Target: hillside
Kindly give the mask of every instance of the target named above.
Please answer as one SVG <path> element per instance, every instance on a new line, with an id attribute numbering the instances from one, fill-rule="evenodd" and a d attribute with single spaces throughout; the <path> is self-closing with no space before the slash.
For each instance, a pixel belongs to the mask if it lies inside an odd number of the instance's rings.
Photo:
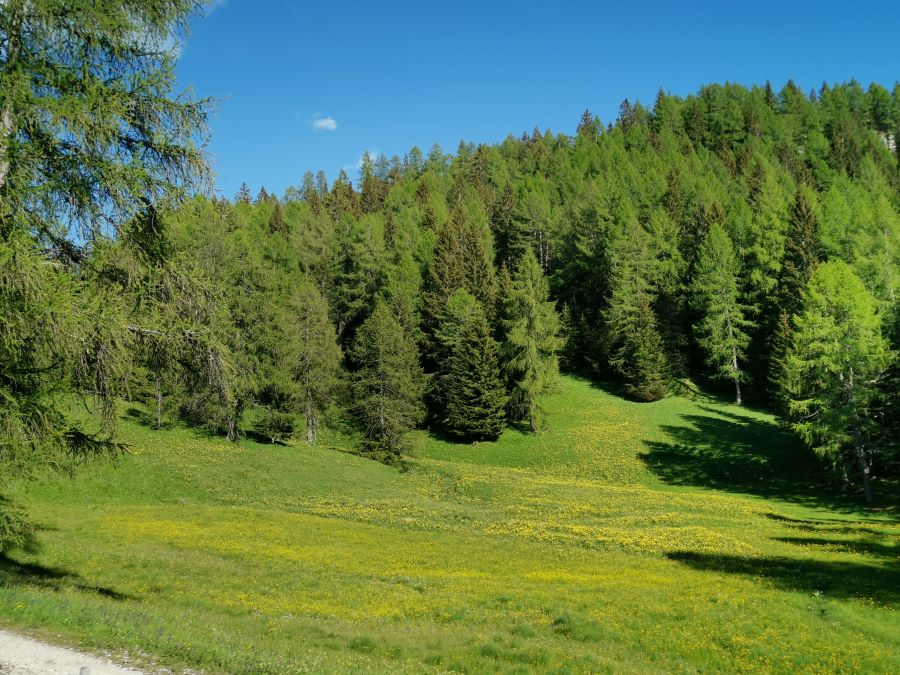
<path id="1" fill-rule="evenodd" d="M 496 443 L 452 444 L 418 431 L 406 473 L 344 452 L 356 438 L 323 431 L 319 447 L 228 442 L 179 427 L 157 432 L 127 420 L 122 433 L 131 450 L 118 464 L 88 464 L 73 478 L 56 476 L 31 487 L 25 504 L 41 528 L 41 550 L 4 560 L 0 569 L 1 622 L 74 645 L 110 647 L 169 665 L 245 673 L 319 672 L 564 671 L 843 671 L 896 672 L 900 667 L 900 627 L 896 615 L 900 530 L 894 510 L 864 511 L 819 480 L 818 465 L 770 415 L 702 398 L 670 397 L 649 405 L 627 402 L 581 379 L 566 376 L 546 405 L 550 429 L 539 435 L 508 429 Z"/>

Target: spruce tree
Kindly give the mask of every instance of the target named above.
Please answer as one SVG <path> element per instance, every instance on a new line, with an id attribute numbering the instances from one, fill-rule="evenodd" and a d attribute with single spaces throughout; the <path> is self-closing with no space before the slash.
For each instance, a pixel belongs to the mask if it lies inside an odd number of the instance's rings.
<path id="1" fill-rule="evenodd" d="M 501 361 L 511 392 L 509 406 L 512 419 L 516 421 L 527 420 L 532 432 L 537 432 L 542 425 L 544 413 L 540 398 L 554 386 L 558 373 L 557 352 L 562 346 L 559 336 L 559 319 L 554 303 L 548 299 L 548 284 L 533 252 L 528 249 L 518 263 L 509 293 L 503 304 L 503 320 L 505 341 L 501 349 Z"/>
<path id="2" fill-rule="evenodd" d="M 775 323 L 770 327 L 769 378 L 777 404 L 783 409 L 786 402 L 779 399 L 780 390 L 778 383 L 783 377 L 784 359 L 792 339 L 793 317 L 801 308 L 806 287 L 811 276 L 821 257 L 817 218 L 811 196 L 805 187 L 798 190 L 785 245 L 785 251 L 775 293 L 775 303 L 772 314 Z"/>
<path id="3" fill-rule="evenodd" d="M 747 318 L 748 309 L 740 300 L 738 281 L 740 273 L 740 266 L 729 238 L 723 227 L 713 226 L 699 250 L 692 291 L 695 305 L 703 317 L 696 329 L 697 339 L 706 352 L 708 364 L 714 368 L 715 377 L 731 380 L 734 384 L 736 405 L 740 405 L 742 401 L 740 384 L 744 376 L 741 366 L 750 338 L 746 331 L 754 327 L 754 323 Z"/>
<path id="4" fill-rule="evenodd" d="M 527 245 L 527 238 L 523 234 L 516 218 L 516 197 L 511 184 L 507 181 L 497 195 L 492 206 L 490 221 L 491 229 L 494 234 L 496 258 L 498 264 L 512 265 Z"/>
<path id="5" fill-rule="evenodd" d="M 498 346 L 493 337 L 483 309 L 478 300 L 464 290 L 458 290 L 449 301 L 437 333 L 441 357 L 441 371 L 436 379 L 437 389 L 434 399 L 438 402 L 442 424 L 449 434 L 461 439 L 492 440 L 497 438 L 505 426 L 507 397 L 498 362 Z"/>
<path id="6" fill-rule="evenodd" d="M 613 369 L 623 378 L 626 395 L 640 401 L 654 401 L 663 397 L 668 389 L 669 369 L 663 343 L 659 333 L 652 305 L 655 293 L 652 283 L 654 261 L 651 257 L 649 235 L 634 218 L 611 246 L 609 263 L 611 293 L 608 306 L 604 314 L 610 353 L 609 362 Z"/>
<path id="7" fill-rule="evenodd" d="M 467 291 L 487 307 L 491 307 L 495 301 L 496 289 L 494 268 L 483 235 L 467 216 L 461 205 L 456 205 L 450 218 L 439 231 L 427 272 L 425 295 L 425 318 L 432 331 L 438 324 L 444 308 L 452 295 L 460 288 Z"/>
<path id="8" fill-rule="evenodd" d="M 352 355 L 356 368 L 352 376 L 355 412 L 365 435 L 365 450 L 374 458 L 389 464 L 398 464 L 407 448 L 406 434 L 425 417 L 422 403 L 423 379 L 416 345 L 384 302 L 379 302 L 357 333 Z"/>
<path id="9" fill-rule="evenodd" d="M 281 205 L 278 201 L 275 201 L 268 223 L 270 232 L 285 235 L 288 233 L 288 228 Z"/>
<path id="10" fill-rule="evenodd" d="M 589 109 L 585 109 L 581 117 L 577 126 L 576 133 L 578 137 L 590 141 L 596 141 L 598 137 L 598 123 Z"/>
<path id="11" fill-rule="evenodd" d="M 243 204 L 251 204 L 252 200 L 250 191 L 249 187 L 246 182 L 242 182 L 237 193 L 235 197 L 235 202 Z"/>
<path id="12" fill-rule="evenodd" d="M 328 314 L 328 306 L 318 289 L 310 282 L 304 281 L 295 289 L 292 300 L 292 311 L 294 319 L 290 326 L 292 345 L 292 375 L 297 384 L 301 411 L 305 419 L 306 442 L 313 445 L 317 440 L 319 423 L 322 412 L 332 401 L 338 385 L 341 360 L 341 350 L 337 343 L 335 331 Z"/>

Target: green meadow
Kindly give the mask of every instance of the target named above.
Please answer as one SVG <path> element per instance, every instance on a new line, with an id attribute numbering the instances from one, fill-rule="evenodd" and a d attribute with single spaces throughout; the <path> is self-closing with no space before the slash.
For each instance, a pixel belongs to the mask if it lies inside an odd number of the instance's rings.
<path id="1" fill-rule="evenodd" d="M 83 648 L 110 650 L 140 664 L 236 673 L 340 672 L 900 672 L 900 525 L 890 487 L 881 484 L 880 507 L 864 510 L 854 496 L 842 496 L 798 443 L 771 415 L 698 396 L 672 397 L 650 404 L 629 403 L 581 378 L 563 377 L 559 392 L 547 399 L 549 430 L 536 436 L 508 429 L 497 443 L 453 444 L 418 431 L 407 471 L 399 471 L 351 454 L 354 435 L 323 431 L 319 446 L 227 442 L 178 427 L 154 433 L 126 416 L 122 435 L 130 450 L 116 463 L 87 464 L 73 477 L 54 475 L 31 487 L 22 499 L 41 527 L 39 550 L 14 554 L 0 562 L 0 622 L 21 631 Z"/>

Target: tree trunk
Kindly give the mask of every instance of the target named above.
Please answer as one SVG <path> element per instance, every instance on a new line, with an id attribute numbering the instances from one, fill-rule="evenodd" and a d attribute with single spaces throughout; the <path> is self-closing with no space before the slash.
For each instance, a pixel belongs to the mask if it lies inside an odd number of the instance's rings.
<path id="1" fill-rule="evenodd" d="M 10 169 L 9 138 L 13 135 L 14 123 L 12 104 L 8 101 L 0 113 L 0 160 L 0 190 L 5 185 Z M 19 55 L 22 26 L 24 22 L 24 1 L 13 2 L 11 11 L 12 19 L 7 40 L 6 67 L 7 72 L 12 72 Z"/>
<path id="2" fill-rule="evenodd" d="M 736 392 L 736 405 L 742 405 L 742 398 L 740 384 L 740 372 L 737 359 L 736 347 L 732 344 L 732 368 L 734 375 L 734 381 Z"/>
<path id="3" fill-rule="evenodd" d="M 861 472 L 866 501 L 870 505 L 874 503 L 874 492 L 871 484 L 870 471 L 870 465 L 865 456 L 863 448 L 857 443 L 856 445 L 856 453 L 857 459 Z"/>
<path id="4" fill-rule="evenodd" d="M 155 379 L 156 414 L 156 429 L 158 432 L 161 428 L 162 404 L 161 377 L 157 373 Z"/>
<path id="5" fill-rule="evenodd" d="M 239 431 L 237 427 L 237 418 L 233 416 L 228 418 L 228 425 L 227 440 L 234 442 L 239 440 L 240 436 Z"/>
<path id="6" fill-rule="evenodd" d="M 856 457 L 860 470 L 867 504 L 873 504 L 874 500 L 874 493 L 871 485 L 870 472 L 871 467 L 864 450 L 862 441 L 862 437 L 858 415 L 855 409 L 855 377 L 854 368 L 851 366 L 849 370 L 849 380 L 848 384 L 849 400 L 851 406 L 854 410 L 853 415 L 853 444 Z"/>
<path id="7" fill-rule="evenodd" d="M 306 442 L 311 445 L 316 443 L 317 437 L 317 420 L 314 411 L 308 406 L 306 413 Z"/>

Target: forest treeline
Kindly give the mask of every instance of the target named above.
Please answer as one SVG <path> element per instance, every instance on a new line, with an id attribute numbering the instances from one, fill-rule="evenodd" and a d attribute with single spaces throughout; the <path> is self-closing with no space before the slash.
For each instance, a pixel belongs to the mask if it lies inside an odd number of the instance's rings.
<path id="1" fill-rule="evenodd" d="M 90 275 L 133 299 L 137 363 L 128 391 L 149 401 L 157 423 L 170 414 L 236 438 L 243 428 L 274 441 L 302 429 L 312 443 L 324 408 L 337 401 L 349 409 L 364 431 L 369 451 L 390 462 L 402 456 L 405 432 L 421 423 L 460 440 L 495 439 L 508 423 L 542 428 L 541 397 L 552 389 L 558 365 L 604 379 L 638 402 L 664 397 L 681 377 L 719 380 L 737 400 L 774 407 L 847 480 L 869 487 L 870 472 L 891 470 L 897 427 L 897 376 L 891 365 L 899 339 L 900 227 L 896 133 L 900 125 L 900 90 L 850 83 L 805 94 L 790 82 L 777 94 L 770 87 L 710 86 L 684 99 L 660 92 L 651 108 L 623 101 L 617 121 L 606 126 L 586 111 L 573 137 L 536 130 L 491 146 L 461 143 L 452 156 L 435 146 L 425 155 L 415 147 L 404 158 L 364 156 L 356 185 L 343 172 L 330 186 L 323 173 L 307 175 L 281 197 L 243 187 L 233 200 L 199 197 L 162 217 L 147 211 L 127 227 L 122 237 L 91 249 Z M 147 228 L 161 244 L 151 251 L 140 244 Z M 177 324 L 181 351 L 169 348 Z"/>

